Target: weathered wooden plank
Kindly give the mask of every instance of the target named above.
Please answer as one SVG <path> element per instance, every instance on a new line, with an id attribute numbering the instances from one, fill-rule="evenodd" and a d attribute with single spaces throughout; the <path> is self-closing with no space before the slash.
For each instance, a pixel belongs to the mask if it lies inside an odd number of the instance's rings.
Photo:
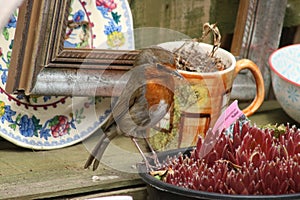
<path id="1" fill-rule="evenodd" d="M 83 168 L 84 163 L 89 153 L 82 144 L 75 145 L 71 147 L 56 150 L 46 151 L 32 151 L 5 144 L 7 141 L 1 141 L 0 147 L 5 145 L 7 147 L 0 150 L 0 199 L 13 198 L 19 198 L 26 199 L 52 197 L 80 194 L 90 192 L 101 192 L 109 190 L 115 190 L 126 187 L 140 187 L 143 183 L 137 174 L 120 171 L 101 165 L 97 171 L 85 170 Z M 121 162 L 124 166 L 131 165 L 126 158 Z M 97 176 L 99 180 L 95 181 L 91 180 L 93 176 Z M 114 160 L 122 159 L 122 154 Z"/>
<path id="2" fill-rule="evenodd" d="M 160 27 L 169 28 L 186 34 L 193 37 L 198 37 L 202 32 L 202 23 L 209 21 L 210 9 L 210 0 L 191 0 L 187 1 L 175 0 L 165 0 L 137 1 L 131 0 L 129 2 L 132 12 L 134 24 L 134 27 L 138 28 L 141 27 Z"/>
<path id="3" fill-rule="evenodd" d="M 193 38 L 199 38 L 202 34 L 202 27 L 203 23 L 208 22 L 210 13 L 210 0 L 191 0 L 187 1 L 175 0 L 159 0 L 143 1 L 129 0 L 130 7 L 131 7 L 135 30 L 135 43 L 137 48 L 142 47 L 149 46 L 149 44 L 156 44 L 168 41 L 179 40 L 183 38 L 182 36 Z M 156 30 L 151 31 L 151 27 Z"/>

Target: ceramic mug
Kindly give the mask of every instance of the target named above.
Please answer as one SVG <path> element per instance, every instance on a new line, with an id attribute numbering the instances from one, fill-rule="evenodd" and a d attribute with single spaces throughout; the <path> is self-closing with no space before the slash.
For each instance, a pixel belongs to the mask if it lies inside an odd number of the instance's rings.
<path id="1" fill-rule="evenodd" d="M 194 90 L 197 100 L 191 105 L 178 109 L 178 98 L 176 101 L 176 92 L 175 95 L 175 113 L 179 116 L 175 117 L 173 127 L 177 133 L 178 143 L 178 147 L 185 147 L 194 145 L 198 138 L 198 134 L 204 137 L 207 130 L 214 125 L 216 121 L 222 112 L 227 107 L 230 100 L 230 96 L 234 80 L 239 72 L 244 69 L 249 69 L 252 73 L 256 82 L 256 96 L 250 105 L 243 110 L 244 113 L 247 117 L 251 115 L 260 107 L 264 100 L 265 92 L 263 78 L 257 65 L 248 59 L 244 59 L 237 61 L 231 53 L 221 48 L 220 48 L 215 52 L 215 56 L 221 59 L 226 64 L 226 68 L 227 69 L 215 72 L 205 72 L 201 73 L 197 72 L 192 72 L 180 70 L 179 71 L 188 82 L 190 87 Z M 183 45 L 183 41 L 178 41 L 174 42 L 169 42 L 158 45 L 172 51 L 179 48 Z M 197 43 L 198 47 L 205 53 L 209 53 L 212 49 L 212 45 L 203 43 Z"/>

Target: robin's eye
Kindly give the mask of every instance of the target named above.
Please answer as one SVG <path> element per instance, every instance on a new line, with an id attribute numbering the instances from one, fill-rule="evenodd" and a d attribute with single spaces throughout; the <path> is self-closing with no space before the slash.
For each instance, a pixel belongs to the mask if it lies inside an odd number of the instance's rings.
<path id="1" fill-rule="evenodd" d="M 164 66 L 160 64 L 156 64 L 157 69 L 162 70 L 164 69 Z"/>

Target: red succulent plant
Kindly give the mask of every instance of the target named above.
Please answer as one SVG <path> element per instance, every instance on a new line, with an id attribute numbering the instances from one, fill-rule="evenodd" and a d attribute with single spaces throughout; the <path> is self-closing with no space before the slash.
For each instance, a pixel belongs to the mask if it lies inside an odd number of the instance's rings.
<path id="1" fill-rule="evenodd" d="M 296 193 L 300 192 L 300 130 L 294 126 L 287 125 L 284 133 L 279 134 L 272 129 L 264 128 L 264 129 L 252 126 L 248 123 L 243 124 L 241 128 L 238 121 L 234 126 L 232 135 L 226 134 L 225 129 L 221 134 L 208 132 L 212 139 L 216 139 L 215 142 L 199 139 L 196 147 L 191 151 L 189 156 L 181 154 L 178 156 L 166 159 L 162 168 L 168 172 L 163 179 L 167 183 L 191 189 L 226 194 L 259 195 L 271 195 Z M 215 146 L 211 147 L 212 143 Z"/>

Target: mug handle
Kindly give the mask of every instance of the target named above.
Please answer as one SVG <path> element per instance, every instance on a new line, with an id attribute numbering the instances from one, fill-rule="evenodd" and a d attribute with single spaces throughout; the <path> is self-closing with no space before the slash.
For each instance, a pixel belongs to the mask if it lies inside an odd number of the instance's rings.
<path id="1" fill-rule="evenodd" d="M 234 79 L 240 71 L 244 69 L 249 69 L 253 75 L 255 79 L 256 85 L 256 95 L 254 99 L 249 106 L 242 110 L 243 112 L 247 117 L 250 116 L 260 107 L 264 100 L 265 94 L 265 90 L 263 78 L 259 68 L 255 63 L 248 59 L 242 59 L 236 62 L 236 66 L 234 74 Z"/>

